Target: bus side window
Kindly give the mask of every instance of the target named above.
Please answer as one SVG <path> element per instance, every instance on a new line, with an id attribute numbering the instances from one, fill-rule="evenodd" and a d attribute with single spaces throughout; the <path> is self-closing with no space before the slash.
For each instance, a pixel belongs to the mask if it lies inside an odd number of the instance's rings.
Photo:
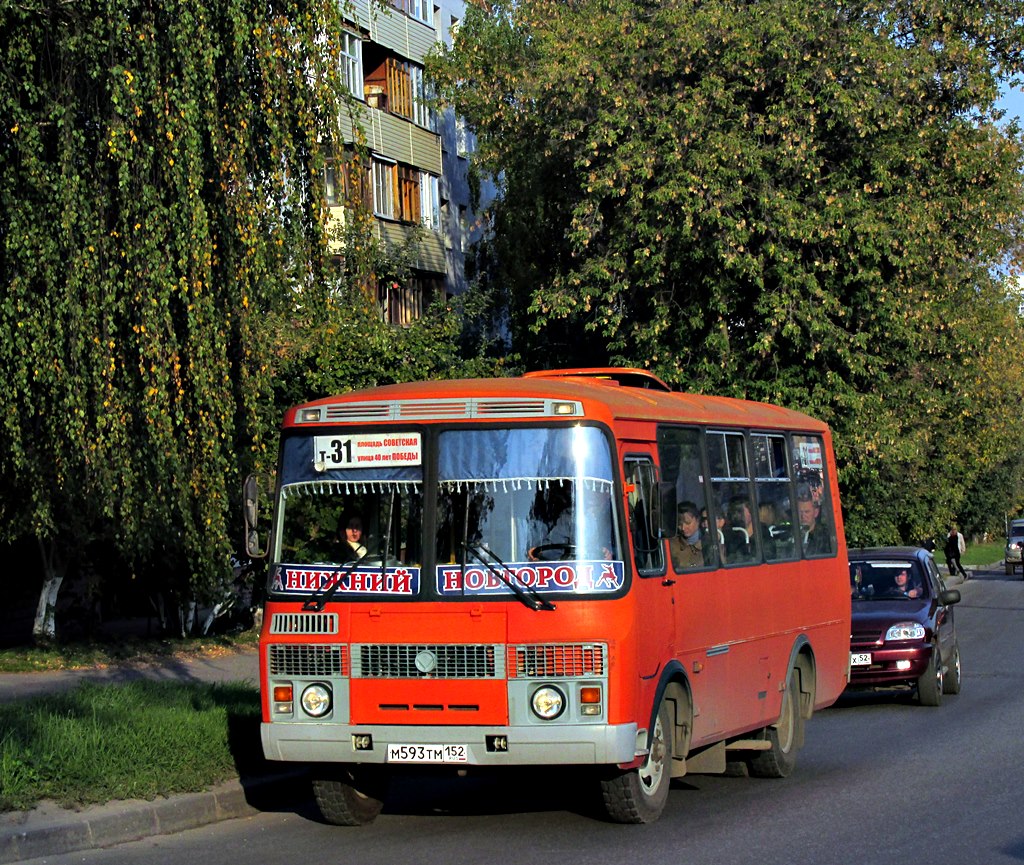
<path id="1" fill-rule="evenodd" d="M 727 565 L 751 563 L 759 561 L 761 544 L 756 527 L 755 509 L 752 503 L 750 481 L 744 435 L 739 431 L 709 431 L 707 435 L 709 470 L 714 498 L 714 512 L 726 519 L 722 529 L 725 545 L 724 560 Z"/>
<path id="2" fill-rule="evenodd" d="M 636 566 L 641 575 L 663 574 L 665 568 L 664 543 L 659 537 L 658 527 L 654 518 L 658 511 L 659 490 L 653 464 L 649 458 L 626 457 L 624 475 L 627 486 L 631 491 L 628 496 L 628 516 Z"/>
<path id="3" fill-rule="evenodd" d="M 793 526 L 792 488 L 787 463 L 787 450 L 785 437 L 780 434 L 752 434 L 751 444 L 761 541 L 766 561 L 778 561 L 796 558 L 796 544 Z"/>
<path id="4" fill-rule="evenodd" d="M 663 523 L 673 526 L 669 536 L 669 551 L 673 569 L 678 572 L 716 566 L 720 562 L 717 526 L 713 532 L 708 525 L 707 497 L 702 453 L 703 435 L 700 430 L 689 428 L 660 427 L 658 431 L 658 447 L 663 483 L 675 487 L 676 513 L 663 516 Z M 692 514 L 698 515 L 694 532 Z"/>
<path id="5" fill-rule="evenodd" d="M 834 554 L 836 549 L 834 524 L 825 476 L 824 446 L 820 437 L 809 435 L 792 435 L 792 462 L 796 483 L 797 529 L 804 557 Z"/>

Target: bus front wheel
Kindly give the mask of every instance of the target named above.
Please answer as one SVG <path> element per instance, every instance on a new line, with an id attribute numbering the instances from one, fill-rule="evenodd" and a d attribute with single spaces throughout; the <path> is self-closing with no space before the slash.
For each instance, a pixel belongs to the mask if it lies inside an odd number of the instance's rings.
<path id="1" fill-rule="evenodd" d="M 387 783 L 383 777 L 355 771 L 353 767 L 338 767 L 319 771 L 313 777 L 312 784 L 315 800 L 325 821 L 333 825 L 358 826 L 372 822 L 382 810 Z"/>
<path id="2" fill-rule="evenodd" d="M 665 807 L 671 782 L 673 720 L 669 701 L 663 701 L 658 712 L 649 745 L 649 752 L 644 762 L 639 768 L 617 773 L 601 782 L 604 807 L 609 819 L 619 823 L 644 824 L 656 821 Z"/>

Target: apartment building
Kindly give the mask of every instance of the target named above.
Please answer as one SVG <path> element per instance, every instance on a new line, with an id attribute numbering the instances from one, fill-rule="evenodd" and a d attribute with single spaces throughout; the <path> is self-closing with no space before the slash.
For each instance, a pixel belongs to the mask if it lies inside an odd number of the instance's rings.
<path id="1" fill-rule="evenodd" d="M 424 102 L 423 58 L 439 40 L 450 44 L 464 11 L 464 0 L 389 0 L 384 4 L 371 0 L 353 0 L 345 14 L 352 28 L 342 34 L 345 80 L 358 102 L 355 115 L 371 153 L 369 166 L 362 165 L 357 179 L 336 160 L 329 163 L 326 186 L 332 221 L 345 219 L 343 185 L 359 183 L 358 197 L 374 216 L 374 231 L 392 250 L 406 247 L 411 239 L 412 278 L 400 284 L 385 279 L 378 287 L 378 300 L 385 320 L 401 325 L 418 318 L 434 297 L 461 293 L 466 287 L 466 253 L 480 232 L 470 205 L 468 166 L 474 140 L 450 110 L 434 114 Z"/>

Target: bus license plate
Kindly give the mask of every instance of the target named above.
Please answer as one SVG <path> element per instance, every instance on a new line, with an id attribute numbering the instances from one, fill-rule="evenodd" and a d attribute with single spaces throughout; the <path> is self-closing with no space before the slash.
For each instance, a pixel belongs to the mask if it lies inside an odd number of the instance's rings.
<path id="1" fill-rule="evenodd" d="M 850 660 L 851 666 L 870 666 L 872 662 L 871 653 L 851 653 Z"/>
<path id="2" fill-rule="evenodd" d="M 387 749 L 387 762 L 394 763 L 463 763 L 468 762 L 468 750 L 465 744 L 447 745 L 418 745 L 389 743 Z"/>

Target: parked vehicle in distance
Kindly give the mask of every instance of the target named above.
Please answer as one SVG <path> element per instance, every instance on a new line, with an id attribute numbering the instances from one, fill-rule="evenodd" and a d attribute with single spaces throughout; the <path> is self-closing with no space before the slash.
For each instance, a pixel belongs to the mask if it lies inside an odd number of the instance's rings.
<path id="1" fill-rule="evenodd" d="M 946 588 L 932 554 L 925 549 L 914 547 L 879 547 L 849 550 L 852 607 L 850 688 L 915 688 L 922 706 L 939 706 L 944 694 L 958 694 L 961 686 L 961 664 L 952 606 L 961 600 L 959 590 Z"/>
<path id="2" fill-rule="evenodd" d="M 1020 567 L 1024 579 L 1024 519 L 1016 519 L 1009 522 L 1004 559 L 1005 573 L 1011 576 L 1016 568 Z"/>

